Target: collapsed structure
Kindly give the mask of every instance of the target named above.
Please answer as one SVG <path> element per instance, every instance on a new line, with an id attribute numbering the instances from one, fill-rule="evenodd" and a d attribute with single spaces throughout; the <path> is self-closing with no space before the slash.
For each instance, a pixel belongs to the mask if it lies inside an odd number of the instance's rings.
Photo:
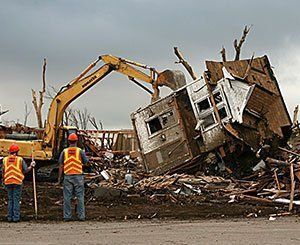
<path id="1" fill-rule="evenodd" d="M 155 102 L 150 105 L 135 112 L 131 116 L 134 128 L 138 139 L 140 152 L 146 170 L 158 174 L 177 171 L 181 169 L 187 170 L 195 167 L 200 168 L 208 159 L 208 153 L 212 153 L 220 161 L 231 162 L 233 157 L 237 158 L 246 151 L 256 152 L 265 143 L 277 145 L 285 141 L 292 123 L 290 118 L 276 79 L 267 56 L 243 60 L 222 62 L 206 61 L 206 70 L 203 75 L 203 80 L 199 79 L 179 89 L 168 96 Z"/>
<path id="2" fill-rule="evenodd" d="M 187 85 L 183 72 L 166 70 L 157 77 L 155 84 L 168 86 L 174 90 L 170 95 L 157 100 L 159 94 L 155 95 L 156 100 L 146 107 L 133 112 L 131 116 L 134 131 L 79 131 L 82 141 L 82 146 L 94 157 L 99 157 L 108 150 L 118 153 L 136 153 L 138 147 L 145 171 L 158 174 L 195 171 L 202 170 L 212 162 L 222 163 L 221 169 L 235 170 L 236 165 L 247 165 L 247 161 L 242 156 L 252 154 L 265 144 L 277 146 L 288 138 L 292 123 L 278 85 L 267 56 L 242 60 L 220 62 L 206 61 L 206 70 L 201 78 Z M 14 130 L 25 135 L 16 134 L 3 134 L 1 138 L 5 138 L 10 140 L 1 140 L 2 143 L 19 141 L 21 145 L 35 141 L 27 137 L 46 138 L 42 131 L 30 129 Z M 128 68 L 133 69 L 129 64 L 136 64 L 123 59 L 106 56 L 117 61 L 119 65 L 127 67 L 126 74 L 132 75 L 136 73 L 128 73 Z M 72 84 L 85 84 L 86 79 L 90 83 L 89 78 L 101 71 L 102 67 L 84 79 L 82 73 Z M 67 89 L 60 91 L 57 96 L 66 93 L 66 101 L 70 101 L 80 94 L 81 90 L 73 95 L 67 96 L 71 86 Z M 53 137 L 61 143 L 55 146 L 56 155 L 66 144 L 66 140 Z M 154 82 L 146 75 L 144 79 L 150 83 Z M 3 155 L 6 148 L 3 144 L 0 148 Z M 64 127 L 61 123 L 55 125 L 60 129 Z M 26 148 L 28 157 L 32 150 Z M 57 169 L 54 165 L 48 173 Z M 61 100 L 53 99 L 54 104 Z M 51 106 L 52 111 L 56 111 L 55 107 Z M 140 71 L 132 70 L 140 75 Z M 62 117 L 63 108 L 59 116 Z M 94 81 L 101 80 L 102 76 Z M 69 127 L 71 131 L 76 129 Z M 2 131 L 8 133 L 8 129 Z M 93 64 L 83 74 L 91 68 Z M 54 116 L 50 118 L 58 118 Z"/>
<path id="3" fill-rule="evenodd" d="M 288 144 L 293 151 L 278 147 L 282 143 L 285 147 L 290 134 L 292 123 L 267 56 L 244 60 L 221 62 L 207 61 L 204 76 L 187 85 L 183 73 L 165 70 L 155 82 L 167 84 L 176 91 L 163 98 L 152 102 L 151 104 L 132 113 L 131 117 L 134 130 L 77 130 L 81 140 L 80 147 L 84 148 L 89 156 L 90 167 L 85 176 L 87 202 L 103 206 L 103 199 L 117 198 L 120 204 L 119 198 L 127 199 L 131 206 L 133 198 L 146 198 L 148 204 L 169 202 L 181 206 L 209 202 L 209 207 L 216 201 L 225 205 L 237 202 L 269 205 L 274 203 L 289 204 L 289 210 L 293 210 L 293 205 L 300 205 L 298 192 L 300 180 L 299 153 L 300 145 L 299 134 L 299 123 L 293 128 L 294 134 Z M 0 137 L 14 141 L 19 140 L 28 141 L 32 137 L 43 138 L 43 131 L 17 125 L 13 128 L 0 126 Z M 255 165 L 261 159 L 261 150 L 272 148 L 285 153 L 274 159 L 270 151 L 263 158 L 265 165 L 261 165 L 242 178 L 236 174 L 238 168 L 249 163 L 249 156 L 256 157 Z M 45 166 L 38 169 L 37 173 L 38 177 L 56 180 L 56 166 Z M 228 172 L 221 177 L 204 171 L 206 166 L 215 166 Z M 53 195 L 49 202 L 54 206 L 60 204 L 58 190 L 54 188 Z M 145 169 L 143 169 L 139 158 L 133 157 L 138 151 Z M 62 137 L 60 147 L 66 147 L 66 140 Z M 47 188 L 52 184 L 46 183 L 42 188 Z M 258 215 L 252 212 L 247 217 Z M 4 152 L 4 148 L 0 146 L 0 151 Z M 63 130 L 63 124 L 58 128 Z M 257 158 L 255 152 L 260 152 Z M 149 217 L 156 217 L 156 213 Z"/>

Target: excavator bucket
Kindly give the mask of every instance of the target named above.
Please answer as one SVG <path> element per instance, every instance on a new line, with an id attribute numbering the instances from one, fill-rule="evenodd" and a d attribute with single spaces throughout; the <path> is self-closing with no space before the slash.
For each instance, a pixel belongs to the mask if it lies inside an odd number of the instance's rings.
<path id="1" fill-rule="evenodd" d="M 158 86 L 165 86 L 170 88 L 174 91 L 186 85 L 186 81 L 184 73 L 178 70 L 166 70 L 158 74 L 158 78 L 157 78 L 156 82 Z"/>

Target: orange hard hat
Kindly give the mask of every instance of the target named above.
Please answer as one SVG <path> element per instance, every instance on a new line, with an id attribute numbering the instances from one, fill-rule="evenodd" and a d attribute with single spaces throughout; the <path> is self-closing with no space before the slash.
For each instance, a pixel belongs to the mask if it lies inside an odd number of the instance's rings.
<path id="1" fill-rule="evenodd" d="M 77 141 L 78 140 L 78 136 L 74 133 L 71 133 L 68 138 L 69 141 Z"/>
<path id="2" fill-rule="evenodd" d="M 15 153 L 19 151 L 20 149 L 18 145 L 14 143 L 9 147 L 9 152 L 11 153 Z"/>

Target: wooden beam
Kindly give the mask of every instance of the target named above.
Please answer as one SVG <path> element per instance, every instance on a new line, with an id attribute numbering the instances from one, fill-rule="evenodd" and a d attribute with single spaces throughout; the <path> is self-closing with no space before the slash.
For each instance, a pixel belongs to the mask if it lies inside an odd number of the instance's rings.
<path id="1" fill-rule="evenodd" d="M 291 184 L 290 200 L 289 209 L 290 212 L 293 208 L 294 195 L 295 187 L 294 172 L 293 165 L 291 162 L 290 166 L 290 170 Z"/>

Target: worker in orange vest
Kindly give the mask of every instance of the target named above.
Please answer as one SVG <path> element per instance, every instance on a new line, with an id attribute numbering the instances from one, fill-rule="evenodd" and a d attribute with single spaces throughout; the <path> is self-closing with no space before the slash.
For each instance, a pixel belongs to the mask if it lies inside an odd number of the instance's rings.
<path id="1" fill-rule="evenodd" d="M 78 137 L 75 133 L 71 133 L 68 138 L 69 143 L 69 147 L 63 150 L 59 158 L 59 168 L 58 185 L 61 181 L 62 175 L 64 172 L 63 189 L 63 195 L 64 199 L 63 210 L 63 215 L 64 221 L 70 221 L 72 217 L 71 201 L 74 192 L 77 199 L 77 214 L 78 220 L 83 221 L 85 220 L 84 190 L 84 186 L 83 165 L 87 164 L 88 160 L 84 151 L 77 146 Z"/>
<path id="2" fill-rule="evenodd" d="M 32 170 L 35 166 L 35 161 L 31 162 L 29 168 L 23 159 L 24 158 L 17 156 L 20 149 L 17 144 L 12 144 L 9 148 L 10 155 L 4 158 L 3 157 L 2 174 L 2 180 L 5 187 L 8 193 L 8 211 L 7 220 L 10 222 L 20 222 L 20 204 L 22 188 L 23 178 L 24 180 L 24 174 Z"/>

